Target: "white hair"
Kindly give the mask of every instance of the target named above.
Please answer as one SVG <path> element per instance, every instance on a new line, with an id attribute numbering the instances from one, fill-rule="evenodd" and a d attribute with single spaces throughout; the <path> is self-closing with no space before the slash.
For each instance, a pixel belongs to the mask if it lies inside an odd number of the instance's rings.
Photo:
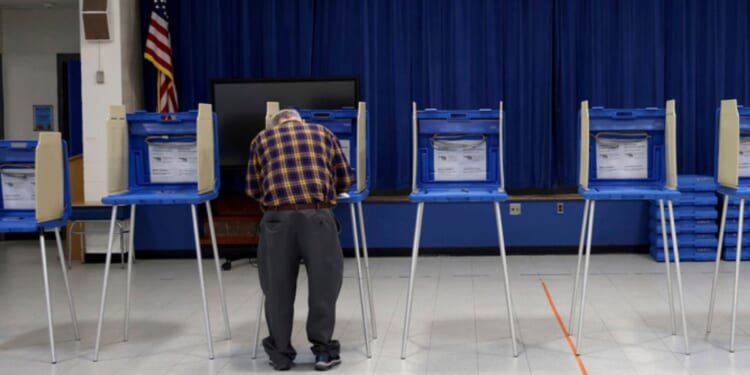
<path id="1" fill-rule="evenodd" d="M 301 117 L 298 111 L 293 109 L 283 109 L 274 115 L 271 120 L 271 125 L 276 126 L 284 120 L 288 119 L 297 118 L 301 120 Z"/>

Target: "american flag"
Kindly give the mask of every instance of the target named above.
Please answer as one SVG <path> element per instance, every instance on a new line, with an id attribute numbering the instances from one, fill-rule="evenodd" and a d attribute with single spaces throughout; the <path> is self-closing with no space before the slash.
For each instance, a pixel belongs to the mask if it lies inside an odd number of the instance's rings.
<path id="1" fill-rule="evenodd" d="M 160 112 L 174 112 L 178 111 L 178 104 L 173 72 L 171 43 L 168 24 L 167 5 L 167 0 L 154 0 L 144 54 L 144 58 L 152 63 L 157 70 L 157 110 Z"/>

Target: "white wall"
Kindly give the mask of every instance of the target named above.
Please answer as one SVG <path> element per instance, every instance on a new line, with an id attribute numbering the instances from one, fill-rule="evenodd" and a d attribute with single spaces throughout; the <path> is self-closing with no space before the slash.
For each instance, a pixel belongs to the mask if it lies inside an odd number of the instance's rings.
<path id="1" fill-rule="evenodd" d="M 138 1 L 109 1 L 109 26 L 111 40 L 106 42 L 92 42 L 83 40 L 83 32 L 80 36 L 81 41 L 82 105 L 84 164 L 84 192 L 86 201 L 100 201 L 101 197 L 107 194 L 107 178 L 106 121 L 109 106 L 124 104 L 129 112 L 142 108 L 142 81 L 140 71 L 142 60 L 142 51 L 138 32 L 139 28 Z M 105 82 L 100 84 L 95 81 L 97 69 L 104 72 Z"/>
<path id="2" fill-rule="evenodd" d="M 124 104 L 129 112 L 142 108 L 142 89 L 141 66 L 143 61 L 142 48 L 140 47 L 138 1 L 129 0 L 117 1 L 109 0 L 109 25 L 111 40 L 106 42 L 95 42 L 85 41 L 81 32 L 81 49 L 84 161 L 84 188 L 85 200 L 89 202 L 98 202 L 107 192 L 107 153 L 106 122 L 109 105 Z M 87 253 L 106 253 L 108 223 L 93 223 L 87 225 Z M 105 83 L 96 83 L 96 70 L 104 71 Z M 119 238 L 115 236 L 114 252 L 119 250 Z"/>
<path id="3" fill-rule="evenodd" d="M 144 60 L 143 53 L 143 48 L 141 44 L 140 25 L 139 2 L 135 1 L 121 1 L 120 6 L 122 44 L 121 59 L 122 57 L 123 102 L 130 111 L 143 109 L 143 90 L 142 65 Z"/>
<path id="4" fill-rule="evenodd" d="M 81 45 L 82 114 L 84 166 L 84 190 L 85 200 L 91 202 L 99 201 L 107 192 L 107 155 L 106 122 L 109 105 L 122 104 L 123 100 L 122 77 L 122 48 L 120 26 L 120 14 L 119 7 L 109 7 L 109 26 L 111 41 L 99 42 L 84 40 L 83 29 L 80 33 Z M 100 69 L 104 74 L 104 83 L 96 83 L 96 73 Z"/>
<path id="5" fill-rule="evenodd" d="M 109 31 L 111 40 L 100 42 L 85 40 L 81 24 L 79 33 L 81 52 L 82 119 L 84 163 L 84 193 L 86 202 L 99 202 L 102 196 L 107 195 L 107 150 L 106 123 L 109 106 L 117 104 L 125 104 L 129 112 L 142 108 L 142 80 L 141 76 L 142 50 L 140 45 L 138 1 L 128 0 L 110 0 L 108 4 Z M 108 223 L 91 223 L 86 226 L 86 253 L 106 253 Z M 104 83 L 96 83 L 96 71 L 102 71 L 104 75 Z M 119 239 L 116 235 L 114 239 L 114 252 L 119 250 Z"/>
<path id="6" fill-rule="evenodd" d="M 34 139 L 32 106 L 36 104 L 53 105 L 53 125 L 56 130 L 58 122 L 57 115 L 57 53 L 78 53 L 80 48 L 79 35 L 79 19 L 78 9 L 71 7 L 60 7 L 49 9 L 7 9 L 0 11 L 0 21 L 4 92 L 5 124 L 5 139 Z"/>

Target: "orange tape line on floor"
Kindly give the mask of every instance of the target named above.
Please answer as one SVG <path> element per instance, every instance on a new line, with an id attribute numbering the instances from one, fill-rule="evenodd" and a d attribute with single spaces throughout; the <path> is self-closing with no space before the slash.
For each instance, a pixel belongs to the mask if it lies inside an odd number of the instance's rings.
<path id="1" fill-rule="evenodd" d="M 568 331 L 564 324 L 554 303 L 545 282 L 541 278 L 540 280 L 543 288 L 551 308 L 564 335 L 571 349 L 576 360 L 583 375 L 587 375 L 587 371 L 585 366 L 582 361 L 580 356 L 576 354 L 577 351 L 574 342 L 570 336 Z"/>

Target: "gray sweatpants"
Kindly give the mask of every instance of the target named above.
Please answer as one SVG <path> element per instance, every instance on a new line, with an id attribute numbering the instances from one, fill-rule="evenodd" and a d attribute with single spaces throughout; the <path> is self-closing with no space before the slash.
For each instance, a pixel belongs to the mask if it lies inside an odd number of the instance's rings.
<path id="1" fill-rule="evenodd" d="M 263 340 L 263 345 L 271 360 L 277 363 L 283 363 L 293 360 L 297 354 L 291 344 L 295 297 L 300 260 L 304 260 L 308 276 L 308 300 L 309 310 L 306 328 L 308 339 L 313 345 L 312 350 L 315 355 L 326 353 L 336 356 L 339 354 L 339 343 L 332 339 L 335 323 L 336 302 L 341 288 L 343 273 L 343 258 L 341 246 L 338 237 L 338 225 L 331 209 L 306 209 L 304 210 L 272 211 L 265 212 L 260 224 L 261 231 L 258 252 L 259 273 L 261 286 L 266 299 L 265 305 L 266 317 L 270 335 Z"/>

